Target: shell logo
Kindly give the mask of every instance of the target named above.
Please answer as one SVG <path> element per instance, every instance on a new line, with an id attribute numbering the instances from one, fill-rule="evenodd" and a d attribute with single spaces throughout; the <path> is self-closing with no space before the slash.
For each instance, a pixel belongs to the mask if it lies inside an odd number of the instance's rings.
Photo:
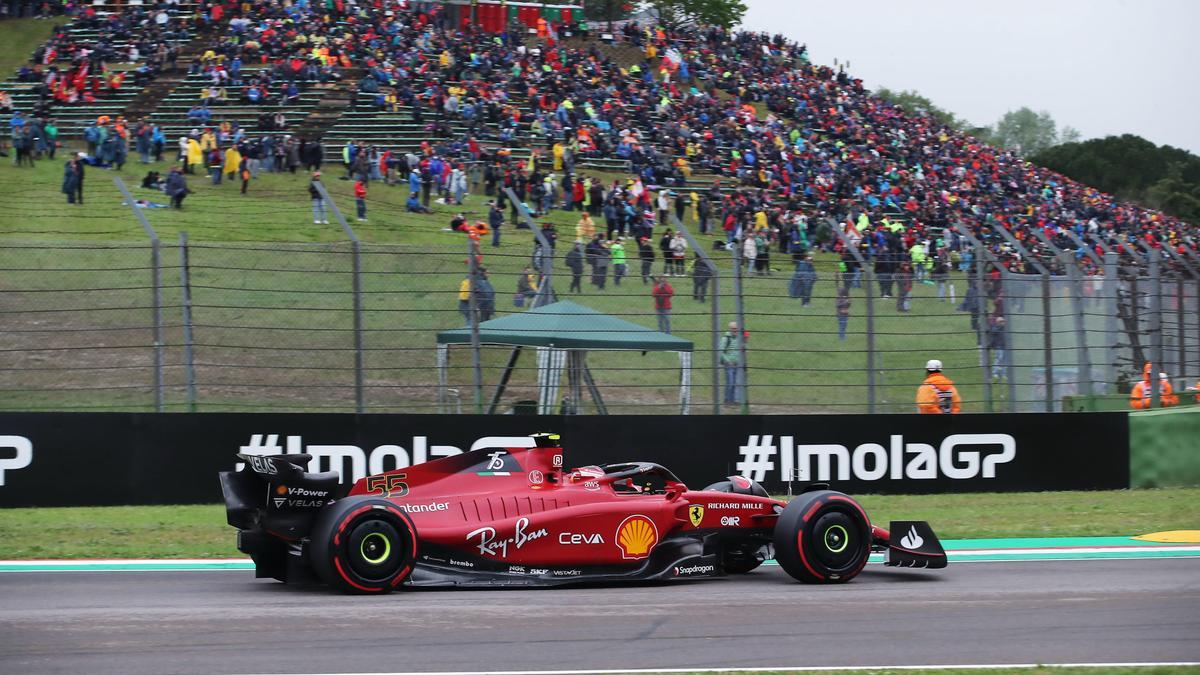
<path id="1" fill-rule="evenodd" d="M 656 525 L 651 519 L 643 515 L 633 515 L 626 518 L 617 529 L 615 541 L 624 559 L 639 559 L 647 557 L 651 549 L 658 543 L 659 537 Z"/>
<path id="2" fill-rule="evenodd" d="M 284 485 L 280 484 L 282 485 L 277 486 L 276 489 L 276 493 L 281 495 L 287 493 L 288 488 Z"/>

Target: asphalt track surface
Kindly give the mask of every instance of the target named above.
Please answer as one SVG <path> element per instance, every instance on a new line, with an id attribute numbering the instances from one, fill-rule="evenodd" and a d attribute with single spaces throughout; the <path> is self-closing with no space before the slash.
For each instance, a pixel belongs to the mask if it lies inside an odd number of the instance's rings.
<path id="1" fill-rule="evenodd" d="M 776 566 L 740 577 L 631 586 L 530 590 L 404 592 L 384 597 L 343 597 L 320 588 L 287 586 L 253 578 L 250 572 L 41 572 L 0 574 L 0 673 L 158 674 L 163 673 L 307 673 L 835 666 L 1013 663 L 1200 662 L 1200 559 L 1177 559 L 959 563 L 937 572 L 895 570 L 872 564 L 851 584 L 817 587 L 795 584 Z"/>

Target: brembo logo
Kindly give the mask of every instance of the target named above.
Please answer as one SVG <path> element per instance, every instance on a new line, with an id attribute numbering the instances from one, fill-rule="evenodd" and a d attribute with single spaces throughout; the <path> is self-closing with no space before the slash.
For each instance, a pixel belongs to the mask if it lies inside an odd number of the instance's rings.
<path id="1" fill-rule="evenodd" d="M 954 434 L 943 439 L 938 447 L 923 443 L 905 443 L 902 435 L 891 435 L 889 447 L 875 443 L 861 444 L 853 449 L 837 444 L 794 444 L 794 436 L 780 436 L 777 444 L 770 435 L 751 435 L 747 443 L 738 449 L 742 459 L 735 466 L 742 476 L 757 481 L 765 480 L 769 471 L 778 467 L 781 480 L 819 481 L 856 479 L 866 481 L 910 479 L 921 480 L 944 478 L 959 480 L 978 478 L 991 479 L 996 478 L 997 466 L 1013 461 L 1016 454 L 1016 440 L 1009 434 Z"/>

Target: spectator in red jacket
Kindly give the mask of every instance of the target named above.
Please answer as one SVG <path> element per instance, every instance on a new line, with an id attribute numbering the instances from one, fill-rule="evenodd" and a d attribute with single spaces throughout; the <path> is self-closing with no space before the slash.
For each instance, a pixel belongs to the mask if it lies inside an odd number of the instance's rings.
<path id="1" fill-rule="evenodd" d="M 667 281 L 665 275 L 656 276 L 652 292 L 655 310 L 657 315 L 659 331 L 669 334 L 671 333 L 670 320 L 670 315 L 672 307 L 673 288 Z"/>
<path id="2" fill-rule="evenodd" d="M 367 189 L 365 184 L 361 177 L 356 182 L 354 186 L 354 192 L 356 201 L 357 215 L 357 220 L 361 222 L 366 221 L 367 209 L 366 205 Z"/>

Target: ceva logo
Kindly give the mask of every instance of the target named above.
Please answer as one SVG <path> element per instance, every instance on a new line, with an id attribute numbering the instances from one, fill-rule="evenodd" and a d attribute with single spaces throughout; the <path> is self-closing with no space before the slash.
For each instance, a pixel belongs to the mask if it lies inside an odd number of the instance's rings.
<path id="1" fill-rule="evenodd" d="M 22 436 L 6 435 L 0 435 L 0 454 L 8 454 L 4 451 L 11 448 L 16 451 L 14 456 L 0 459 L 0 486 L 5 486 L 5 472 L 25 468 L 31 464 L 33 453 L 33 447 L 30 440 Z"/>

